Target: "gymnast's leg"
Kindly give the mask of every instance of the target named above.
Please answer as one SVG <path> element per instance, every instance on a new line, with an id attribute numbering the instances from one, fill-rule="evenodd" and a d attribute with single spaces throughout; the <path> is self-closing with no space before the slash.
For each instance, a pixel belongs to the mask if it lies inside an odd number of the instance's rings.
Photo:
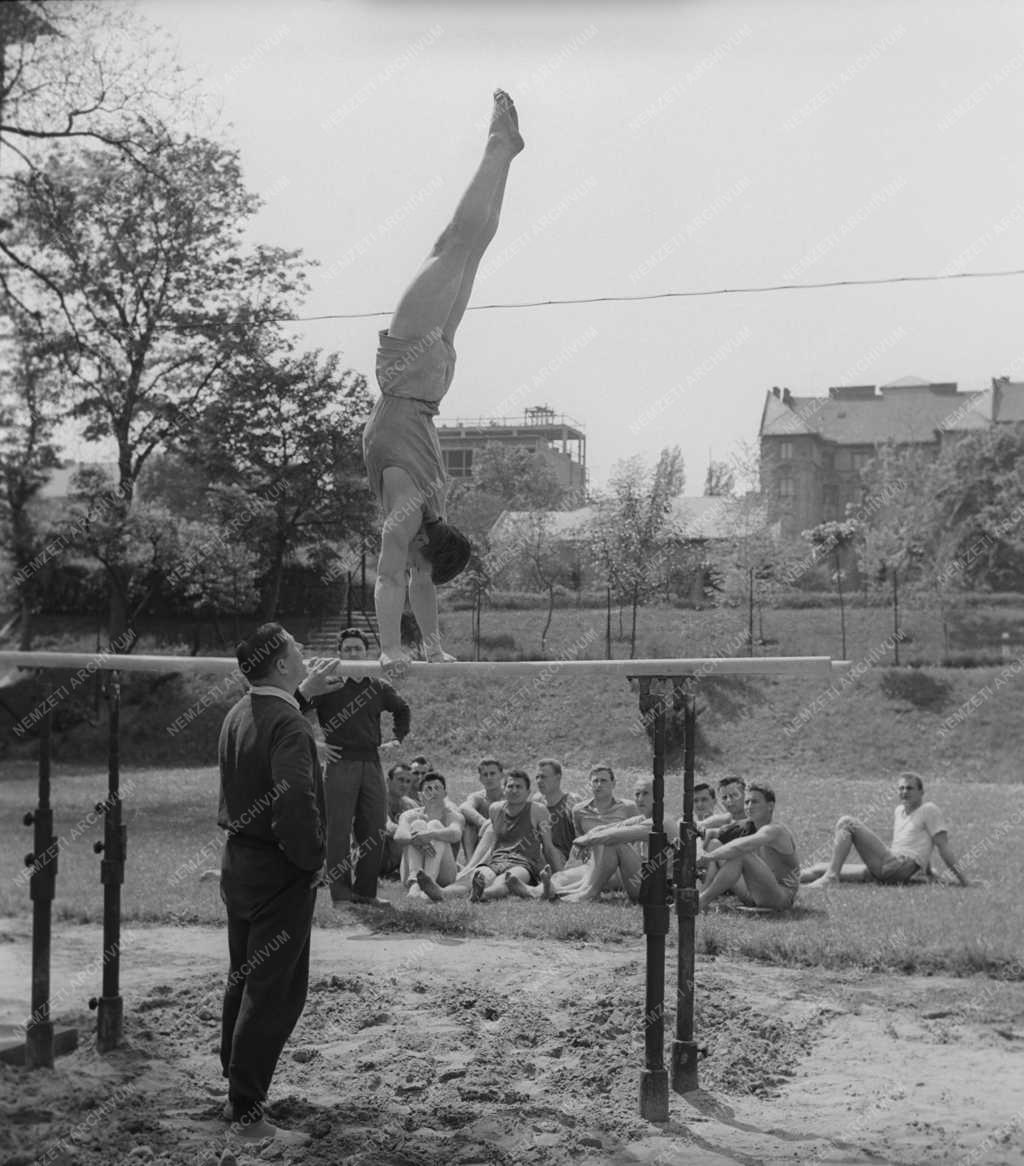
<path id="1" fill-rule="evenodd" d="M 511 159 L 523 149 L 515 108 L 507 93 L 495 92 L 493 113 L 483 157 L 452 218 L 417 275 L 403 295 L 388 327 L 391 337 L 411 340 L 440 334 L 450 345 L 467 306 L 481 257 L 496 232 Z M 438 629 L 436 590 L 431 579 L 430 565 L 412 544 L 422 530 L 422 501 L 410 476 L 396 466 L 384 470 L 383 497 L 385 515 L 375 597 L 384 663 L 402 661 L 400 625 L 407 585 L 406 572 L 411 568 L 408 590 L 410 603 L 423 636 L 427 659 L 444 659 Z"/>
<path id="2" fill-rule="evenodd" d="M 439 332 L 450 342 L 466 308 L 477 268 L 484 251 L 496 233 L 506 181 L 511 161 L 523 148 L 514 104 L 509 96 L 500 90 L 495 92 L 493 113 L 483 157 L 450 222 L 436 242 L 431 253 L 402 297 L 389 326 L 389 333 L 396 338 L 415 339 Z"/>

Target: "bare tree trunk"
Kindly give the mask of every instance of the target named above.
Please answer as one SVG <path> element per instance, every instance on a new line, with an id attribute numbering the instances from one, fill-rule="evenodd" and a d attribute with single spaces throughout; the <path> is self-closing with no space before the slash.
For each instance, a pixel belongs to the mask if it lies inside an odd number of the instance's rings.
<path id="1" fill-rule="evenodd" d="M 631 630 L 630 653 L 630 659 L 636 659 L 636 645 L 637 617 L 639 601 L 639 588 L 638 584 L 634 583 L 631 601 L 632 610 L 631 615 Z"/>
<path id="2" fill-rule="evenodd" d="M 19 623 L 19 651 L 30 651 L 31 649 L 34 627 L 34 614 L 31 602 L 27 594 L 23 593 L 19 597 L 20 618 Z"/>
<path id="3" fill-rule="evenodd" d="M 846 644 L 846 632 L 844 599 L 842 587 L 842 573 L 838 548 L 835 554 L 836 570 L 836 581 L 840 607 L 841 629 L 842 651 L 841 659 L 845 660 L 847 657 Z"/>
<path id="4" fill-rule="evenodd" d="M 541 637 L 541 651 L 542 655 L 546 655 L 547 647 L 547 637 L 551 624 L 553 616 L 554 598 L 554 584 L 548 584 L 548 602 L 547 617 Z"/>
<path id="5" fill-rule="evenodd" d="M 611 589 L 610 585 L 606 587 L 606 659 L 612 659 L 612 612 Z"/>
<path id="6" fill-rule="evenodd" d="M 270 570 L 262 593 L 259 618 L 261 623 L 272 621 L 276 615 L 279 603 L 284 569 L 284 555 L 282 547 L 276 547 Z"/>

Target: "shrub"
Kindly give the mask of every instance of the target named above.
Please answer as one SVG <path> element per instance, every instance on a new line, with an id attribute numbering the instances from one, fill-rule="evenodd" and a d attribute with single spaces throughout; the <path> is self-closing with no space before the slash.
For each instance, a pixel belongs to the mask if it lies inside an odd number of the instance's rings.
<path id="1" fill-rule="evenodd" d="M 917 708 L 937 710 L 945 705 L 951 693 L 951 686 L 947 681 L 941 680 L 922 670 L 915 668 L 907 669 L 888 669 L 883 672 L 880 682 L 881 691 L 886 697 L 896 700 L 903 700 Z"/>

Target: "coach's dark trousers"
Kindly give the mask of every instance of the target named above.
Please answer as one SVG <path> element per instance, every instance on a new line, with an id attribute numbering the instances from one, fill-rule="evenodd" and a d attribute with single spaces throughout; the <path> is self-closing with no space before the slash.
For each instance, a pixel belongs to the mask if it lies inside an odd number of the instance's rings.
<path id="1" fill-rule="evenodd" d="M 324 782 L 327 817 L 326 877 L 333 900 L 346 899 L 352 891 L 361 896 L 376 897 L 378 878 L 384 857 L 387 815 L 387 787 L 377 756 L 353 758 L 346 756 L 343 760 L 327 765 Z"/>
<path id="2" fill-rule="evenodd" d="M 307 994 L 310 950 L 310 933 L 317 892 L 310 886 L 314 874 L 297 868 L 276 847 L 245 844 L 234 838 L 226 842 L 222 861 L 221 896 L 227 909 L 230 968 L 224 997 L 221 1048 L 222 1066 L 236 1120 L 255 1121 L 260 1117 L 278 1059 L 303 1010 Z"/>

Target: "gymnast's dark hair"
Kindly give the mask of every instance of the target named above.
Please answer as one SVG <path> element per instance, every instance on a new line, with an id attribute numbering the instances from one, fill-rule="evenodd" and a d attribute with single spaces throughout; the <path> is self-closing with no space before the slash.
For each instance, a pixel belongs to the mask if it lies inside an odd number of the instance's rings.
<path id="1" fill-rule="evenodd" d="M 445 584 L 457 577 L 468 565 L 472 552 L 472 546 L 469 539 L 455 527 L 441 520 L 424 523 L 427 536 L 427 545 L 422 552 L 424 557 L 431 565 L 431 578 L 435 585 Z"/>
<path id="2" fill-rule="evenodd" d="M 261 625 L 249 636 L 236 645 L 236 656 L 241 673 L 251 682 L 257 682 L 270 674 L 274 663 L 285 655 L 288 649 L 288 634 L 282 625 L 276 622 L 269 622 Z"/>
<path id="3" fill-rule="evenodd" d="M 440 773 L 430 769 L 423 777 L 420 788 L 432 781 L 440 782 L 445 791 L 447 790 L 446 778 Z"/>

